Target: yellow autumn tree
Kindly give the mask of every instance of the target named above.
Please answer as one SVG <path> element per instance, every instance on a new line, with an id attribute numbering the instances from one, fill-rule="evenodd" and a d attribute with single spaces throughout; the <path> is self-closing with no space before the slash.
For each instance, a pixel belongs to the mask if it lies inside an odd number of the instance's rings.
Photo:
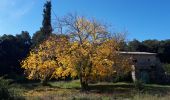
<path id="1" fill-rule="evenodd" d="M 128 59 L 125 58 L 120 56 L 118 52 L 119 52 L 119 42 L 115 38 L 110 35 L 111 34 L 108 30 L 106 26 L 93 19 L 94 20 L 90 20 L 84 17 L 74 16 L 70 15 L 66 17 L 64 17 L 61 21 L 63 26 L 67 33 L 66 34 L 70 37 L 68 38 L 61 38 L 55 39 L 57 38 L 53 37 L 50 38 L 39 46 L 39 48 L 35 50 L 30 52 L 30 56 L 27 57 L 22 63 L 22 68 L 24 68 L 26 73 L 30 79 L 38 78 L 39 79 L 46 80 L 52 78 L 64 78 L 68 76 L 74 77 L 78 76 L 80 80 L 81 86 L 83 90 L 87 90 L 89 81 L 92 80 L 105 77 L 109 75 L 116 75 L 119 73 L 126 73 L 130 71 L 131 70 Z"/>
<path id="2" fill-rule="evenodd" d="M 65 25 L 64 28 L 68 33 L 70 37 L 71 49 L 70 47 L 71 52 L 70 56 L 74 59 L 72 63 L 73 65 L 72 67 L 77 70 L 76 71 L 78 76 L 79 76 L 81 85 L 83 90 L 87 90 L 88 88 L 88 82 L 92 79 L 96 79 L 99 77 L 103 78 L 109 75 L 113 75 L 122 74 L 129 72 L 131 69 L 128 59 L 119 55 L 120 42 L 118 38 L 114 37 L 112 37 L 110 32 L 109 31 L 107 26 L 101 23 L 100 23 L 94 19 L 90 20 L 84 17 L 72 15 L 69 15 L 60 20 L 62 23 L 62 25 Z M 121 38 L 122 40 L 122 37 L 118 37 Z"/>
<path id="3" fill-rule="evenodd" d="M 22 68 L 26 69 L 25 70 L 25 73 L 28 77 L 28 79 L 40 79 L 43 85 L 47 85 L 47 81 L 53 77 L 54 72 L 56 73 L 60 70 L 61 72 L 61 68 L 62 68 L 65 68 L 60 66 L 62 65 L 64 66 L 66 63 L 63 61 L 69 59 L 65 56 L 62 55 L 68 51 L 64 49 L 67 49 L 69 45 L 68 44 L 68 38 L 69 37 L 60 35 L 61 36 L 52 36 L 50 37 L 45 41 L 41 44 L 40 43 L 39 47 L 32 50 L 31 50 L 29 55 L 26 59 L 21 62 Z M 66 76 L 64 73 L 60 76 L 57 77 Z M 68 67 L 67 70 L 69 70 Z M 69 66 L 69 63 L 68 64 Z"/>

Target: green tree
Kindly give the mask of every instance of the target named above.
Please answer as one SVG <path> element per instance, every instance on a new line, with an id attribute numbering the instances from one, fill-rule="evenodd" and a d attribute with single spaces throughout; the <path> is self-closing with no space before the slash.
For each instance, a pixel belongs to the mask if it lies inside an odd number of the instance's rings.
<path id="1" fill-rule="evenodd" d="M 170 39 L 166 39 L 168 40 L 164 40 L 160 41 L 160 45 L 158 51 L 158 55 L 161 61 L 165 63 L 170 63 L 170 58 L 169 60 L 170 52 Z"/>
<path id="2" fill-rule="evenodd" d="M 10 35 L 4 35 L 1 37 L 0 38 L 0 76 L 3 75 L 7 74 L 8 75 L 15 73 L 16 74 L 22 74 L 22 71 L 20 67 L 20 61 L 24 58 L 26 57 L 29 52 L 30 47 L 31 43 L 31 39 L 29 33 L 26 31 L 22 31 L 21 34 L 17 34 L 16 36 Z"/>
<path id="3" fill-rule="evenodd" d="M 33 38 L 33 47 L 38 45 L 49 37 L 52 33 L 51 17 L 51 1 L 46 1 L 46 3 L 44 5 L 43 13 L 43 17 L 42 26 L 39 31 L 38 31 L 34 34 L 32 40 Z"/>
<path id="4" fill-rule="evenodd" d="M 73 77 L 77 77 L 77 75 L 80 79 L 82 90 L 88 90 L 88 85 L 91 80 L 98 80 L 104 78 L 108 76 L 113 76 L 123 74 L 128 72 L 132 69 L 129 65 L 129 60 L 124 57 L 121 56 L 117 53 L 119 49 L 119 43 L 114 38 L 109 35 L 110 33 L 107 29 L 106 25 L 104 25 L 95 20 L 90 20 L 84 17 L 78 16 L 68 16 L 64 18 L 63 19 L 62 23 L 63 22 L 68 33 L 69 38 L 58 38 L 52 37 L 46 40 L 46 41 L 39 45 L 39 48 L 30 52 L 30 54 L 26 59 L 22 61 L 22 68 L 26 69 L 25 70 L 26 75 L 27 74 L 29 79 L 41 79 L 42 83 L 46 83 L 48 79 L 53 78 L 65 78 L 69 76 Z"/>
<path id="5" fill-rule="evenodd" d="M 141 43 L 144 45 L 145 45 L 146 49 L 145 51 L 150 52 L 157 53 L 158 52 L 158 48 L 160 43 L 158 40 L 146 40 Z"/>
<path id="6" fill-rule="evenodd" d="M 42 29 L 41 27 L 42 32 L 46 34 L 48 37 L 52 32 L 51 19 L 51 1 L 50 2 L 49 0 L 45 3 L 43 12 L 43 16 Z"/>
<path id="7" fill-rule="evenodd" d="M 128 51 L 134 51 L 132 52 L 136 51 L 140 51 L 141 52 L 145 51 L 146 47 L 139 41 L 135 39 L 134 40 L 129 42 L 128 45 Z"/>
<path id="8" fill-rule="evenodd" d="M 21 34 L 17 35 L 16 34 L 16 38 L 19 40 L 17 41 L 20 41 L 25 44 L 30 45 L 31 43 L 31 37 L 27 31 L 22 31 Z"/>

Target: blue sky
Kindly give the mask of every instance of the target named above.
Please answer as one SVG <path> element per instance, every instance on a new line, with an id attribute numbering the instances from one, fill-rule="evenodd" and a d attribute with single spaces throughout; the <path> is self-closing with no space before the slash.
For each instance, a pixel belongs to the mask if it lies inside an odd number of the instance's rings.
<path id="1" fill-rule="evenodd" d="M 77 13 L 80 15 L 82 15 L 90 17 L 94 17 L 97 19 L 107 23 L 111 24 L 113 28 L 113 31 L 118 32 L 127 32 L 127 40 L 131 40 L 135 38 L 140 40 L 151 39 L 157 39 L 161 40 L 170 38 L 170 0 L 52 0 L 52 8 L 58 17 L 64 16 L 65 15 L 69 13 Z M 12 35 L 19 34 L 22 30 L 27 31 L 31 34 L 31 35 L 41 27 L 42 19 L 42 13 L 43 7 L 45 0 L 0 0 L 0 35 L 7 34 L 14 34 Z M 53 13 L 52 15 L 52 19 L 56 19 Z"/>

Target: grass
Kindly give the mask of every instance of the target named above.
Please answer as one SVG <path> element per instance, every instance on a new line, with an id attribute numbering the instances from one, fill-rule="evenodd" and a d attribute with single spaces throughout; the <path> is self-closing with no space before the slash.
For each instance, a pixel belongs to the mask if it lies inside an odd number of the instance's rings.
<path id="1" fill-rule="evenodd" d="M 54 87 L 56 87 L 68 89 L 74 89 L 72 88 L 76 89 L 80 89 L 81 88 L 79 80 L 76 80 L 72 81 L 66 81 L 54 82 L 50 82 L 50 85 Z"/>
<path id="2" fill-rule="evenodd" d="M 170 100 L 170 96 L 168 95 L 164 96 L 160 96 L 156 94 L 155 95 L 143 94 L 138 94 L 134 96 L 133 99 L 134 100 Z"/>
<path id="3" fill-rule="evenodd" d="M 19 96 L 23 97 L 27 100 L 170 100 L 170 95 L 169 97 L 170 91 L 170 86 L 168 85 L 163 85 L 151 84 L 145 85 L 144 89 L 140 91 L 139 91 L 135 89 L 133 84 L 131 83 L 112 83 L 102 82 L 94 84 L 90 84 L 90 91 L 86 92 L 82 92 L 80 88 L 80 84 L 79 80 L 73 80 L 75 81 L 70 81 L 64 82 L 66 81 L 54 82 L 49 82 L 50 85 L 48 86 L 41 86 L 40 83 L 30 83 L 20 84 L 14 83 L 10 85 L 9 90 L 14 92 L 15 93 L 19 94 Z"/>

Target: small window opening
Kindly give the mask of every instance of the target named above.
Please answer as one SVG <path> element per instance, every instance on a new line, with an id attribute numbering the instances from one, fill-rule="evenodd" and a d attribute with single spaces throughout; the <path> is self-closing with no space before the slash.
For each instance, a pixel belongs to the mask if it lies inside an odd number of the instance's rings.
<path id="1" fill-rule="evenodd" d="M 150 62 L 150 59 L 148 59 L 148 62 Z"/>
<path id="2" fill-rule="evenodd" d="M 137 59 L 133 59 L 133 62 L 136 63 L 137 63 Z"/>

